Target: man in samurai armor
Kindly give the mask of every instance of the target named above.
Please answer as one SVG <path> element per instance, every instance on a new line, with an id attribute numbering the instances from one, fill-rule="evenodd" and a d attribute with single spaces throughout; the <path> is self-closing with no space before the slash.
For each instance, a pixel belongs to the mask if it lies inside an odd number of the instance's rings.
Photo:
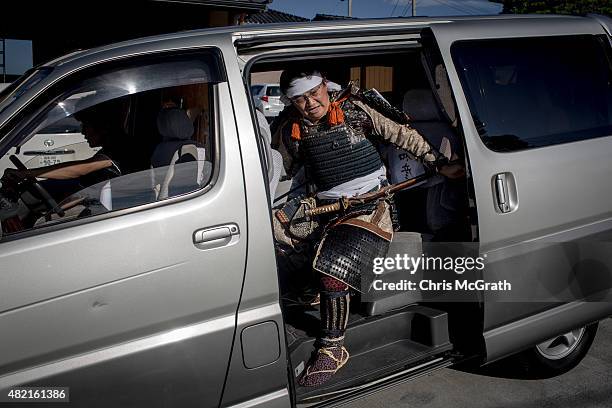
<path id="1" fill-rule="evenodd" d="M 406 150 L 426 164 L 444 174 L 447 161 L 405 120 L 400 124 L 403 114 L 392 107 L 383 99 L 368 98 L 357 87 L 350 85 L 346 90 L 338 90 L 339 86 L 328 81 L 317 71 L 285 70 L 281 76 L 280 84 L 284 100 L 290 105 L 277 120 L 274 139 L 280 142 L 279 147 L 287 174 L 294 176 L 303 166 L 308 182 L 315 187 L 312 196 L 297 200 L 298 206 L 315 207 L 337 202 L 344 197 L 353 197 L 377 191 L 388 184 L 386 170 L 376 145 L 382 143 L 390 143 Z M 329 380 L 348 360 L 349 354 L 343 343 L 348 320 L 351 289 L 361 291 L 361 274 L 372 273 L 373 258 L 385 257 L 393 234 L 389 200 L 383 197 L 377 200 L 350 207 L 339 213 L 321 215 L 315 220 L 297 225 L 312 227 L 300 232 L 312 235 L 317 233 L 313 264 L 314 272 L 320 276 L 320 334 L 315 344 L 316 352 L 299 380 L 301 386 L 318 386 Z M 290 226 L 296 207 L 296 199 L 290 201 L 274 215 L 275 236 L 278 241 L 290 244 L 295 241 L 290 229 L 300 229 L 296 225 Z"/>

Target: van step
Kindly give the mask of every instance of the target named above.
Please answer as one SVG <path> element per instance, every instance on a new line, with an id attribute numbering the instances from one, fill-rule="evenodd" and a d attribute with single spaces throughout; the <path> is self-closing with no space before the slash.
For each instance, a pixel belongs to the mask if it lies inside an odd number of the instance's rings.
<path id="1" fill-rule="evenodd" d="M 309 407 L 315 405 L 319 408 L 331 406 L 336 406 L 340 403 L 344 404 L 398 385 L 407 381 L 413 380 L 422 376 L 427 375 L 435 371 L 451 366 L 455 362 L 451 356 L 443 356 L 422 361 L 396 372 L 369 382 L 354 386 L 344 388 L 329 392 L 323 392 L 320 388 L 316 395 L 303 395 L 297 402 L 297 407 Z"/>
<path id="2" fill-rule="evenodd" d="M 296 390 L 298 401 L 322 394 L 332 393 L 346 388 L 368 383 L 397 372 L 430 356 L 445 351 L 444 348 L 431 349 L 409 340 L 405 340 L 357 355 L 352 355 L 346 364 L 330 381 L 319 387 L 303 387 L 297 386 Z"/>
<path id="3" fill-rule="evenodd" d="M 347 329 L 345 344 L 351 354 L 355 356 L 398 341 L 409 340 L 429 348 L 445 347 L 450 345 L 448 331 L 448 316 L 446 312 L 419 305 L 411 305 L 383 315 L 357 319 L 352 315 Z M 298 365 L 300 361 L 305 361 L 309 358 L 314 346 L 315 337 L 318 331 L 318 310 L 306 316 L 310 319 L 304 319 L 304 323 L 309 326 L 305 331 L 300 329 L 292 328 L 289 349 L 294 368 Z"/>
<path id="4" fill-rule="evenodd" d="M 345 345 L 351 355 L 348 362 L 328 383 L 314 389 L 310 388 L 297 387 L 298 400 L 323 393 L 333 392 L 348 387 L 369 382 L 401 370 L 406 367 L 453 349 L 448 334 L 448 322 L 446 312 L 418 305 L 412 305 L 383 316 L 376 316 L 358 321 L 347 329 Z M 294 376 L 298 379 L 308 362 L 314 349 L 314 337 L 304 337 L 293 342 L 290 346 L 291 363 L 294 369 Z"/>

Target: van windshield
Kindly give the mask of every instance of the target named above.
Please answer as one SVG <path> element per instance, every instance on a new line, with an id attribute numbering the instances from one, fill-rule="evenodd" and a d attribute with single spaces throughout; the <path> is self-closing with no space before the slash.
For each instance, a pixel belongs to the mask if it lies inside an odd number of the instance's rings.
<path id="1" fill-rule="evenodd" d="M 0 92 L 0 114 L 6 110 L 12 103 L 46 77 L 53 69 L 49 67 L 44 67 L 33 70 L 27 72 L 15 82 Z"/>

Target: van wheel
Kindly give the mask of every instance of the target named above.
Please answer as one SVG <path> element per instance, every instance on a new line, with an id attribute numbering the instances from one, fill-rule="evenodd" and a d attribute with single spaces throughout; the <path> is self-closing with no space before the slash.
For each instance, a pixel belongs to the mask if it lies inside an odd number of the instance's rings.
<path id="1" fill-rule="evenodd" d="M 594 323 L 590 325 L 581 327 L 555 337 L 536 345 L 533 349 L 528 350 L 523 354 L 525 367 L 529 373 L 539 376 L 548 377 L 556 376 L 565 373 L 577 365 L 584 357 L 587 353 L 594 339 L 598 327 L 598 323 Z"/>
<path id="2" fill-rule="evenodd" d="M 531 348 L 484 366 L 474 366 L 469 363 L 455 368 L 465 371 L 493 377 L 517 379 L 542 379 L 554 377 L 563 374 L 577 365 L 587 353 L 594 339 L 599 323 L 594 323 L 590 325 L 581 327 L 542 342 Z"/>

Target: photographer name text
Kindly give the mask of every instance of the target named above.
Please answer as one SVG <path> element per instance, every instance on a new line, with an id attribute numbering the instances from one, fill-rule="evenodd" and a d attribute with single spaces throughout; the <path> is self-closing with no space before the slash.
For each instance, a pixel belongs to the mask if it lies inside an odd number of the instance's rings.
<path id="1" fill-rule="evenodd" d="M 382 280 L 374 280 L 372 284 L 372 288 L 377 291 L 453 291 L 512 291 L 512 284 L 506 280 L 502 280 L 495 282 L 487 282 L 483 280 L 470 281 L 466 280 L 443 281 L 422 280 L 418 282 L 406 280 L 402 280 L 398 282 L 385 282 Z"/>

